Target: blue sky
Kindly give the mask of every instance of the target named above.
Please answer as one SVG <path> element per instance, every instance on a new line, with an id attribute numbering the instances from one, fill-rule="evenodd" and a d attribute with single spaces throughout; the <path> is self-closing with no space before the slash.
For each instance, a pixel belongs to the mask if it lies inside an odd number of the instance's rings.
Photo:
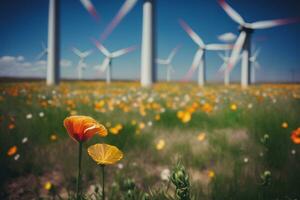
<path id="1" fill-rule="evenodd" d="M 218 43 L 217 36 L 225 32 L 232 32 L 238 35 L 237 26 L 225 13 L 215 0 L 157 0 L 156 14 L 157 24 L 157 57 L 162 58 L 167 57 L 171 50 L 179 44 L 183 46 L 172 62 L 176 72 L 172 75 L 174 79 L 181 79 L 189 68 L 197 47 L 179 25 L 178 19 L 183 19 L 201 36 L 205 43 Z M 35 59 L 41 50 L 41 41 L 47 42 L 48 10 L 48 0 L 2 0 L 0 11 L 0 23 L 1 27 L 0 36 L 0 58 L 10 56 L 15 58 L 11 67 L 0 61 L 1 75 L 31 76 L 29 75 L 45 76 L 45 70 L 37 71 L 29 71 L 14 69 L 14 64 L 23 66 L 30 65 L 39 65 Z M 123 4 L 124 0 L 92 0 L 101 18 L 97 23 L 83 7 L 78 0 L 61 0 L 61 58 L 65 60 L 66 67 L 62 67 L 62 77 L 77 77 L 76 66 L 78 59 L 71 51 L 72 46 L 84 50 L 93 49 L 93 54 L 85 60 L 89 67 L 84 73 L 84 78 L 103 78 L 104 74 L 95 73 L 93 66 L 98 65 L 103 61 L 104 57 L 95 47 L 90 38 L 99 38 L 104 29 Z M 258 58 L 261 68 L 257 73 L 258 79 L 264 81 L 289 81 L 291 77 L 291 69 L 294 69 L 296 78 L 300 81 L 300 38 L 300 23 L 254 32 L 253 41 L 257 47 L 261 47 L 261 53 Z M 104 45 L 111 51 L 137 44 L 138 49 L 133 52 L 116 59 L 113 63 L 113 78 L 120 79 L 139 79 L 140 73 L 140 49 L 142 25 L 142 1 L 140 1 L 105 41 Z M 242 15 L 247 22 L 252 22 L 260 20 L 295 17 L 299 17 L 300 4 L 299 0 L 263 0 L 227 0 L 229 4 Z M 208 80 L 219 80 L 222 78 L 215 75 L 222 62 L 215 52 L 207 52 L 207 72 Z M 158 79 L 164 79 L 166 72 L 165 67 L 158 65 Z M 240 76 L 239 65 L 233 71 L 232 78 L 238 81 Z M 17 56 L 23 56 L 18 61 Z"/>

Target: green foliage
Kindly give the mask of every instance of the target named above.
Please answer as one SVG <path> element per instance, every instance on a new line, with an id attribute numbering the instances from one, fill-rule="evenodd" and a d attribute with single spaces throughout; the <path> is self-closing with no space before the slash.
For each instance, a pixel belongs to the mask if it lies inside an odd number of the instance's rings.
<path id="1" fill-rule="evenodd" d="M 171 177 L 171 180 L 173 184 L 174 184 L 176 188 L 175 190 L 176 198 L 180 200 L 190 200 L 190 186 L 189 177 L 184 167 L 184 166 L 179 163 L 173 170 Z"/>

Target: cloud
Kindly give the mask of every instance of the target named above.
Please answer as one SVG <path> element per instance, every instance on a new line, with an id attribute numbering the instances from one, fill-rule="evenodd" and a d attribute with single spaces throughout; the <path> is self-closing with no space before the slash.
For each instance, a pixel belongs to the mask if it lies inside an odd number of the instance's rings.
<path id="1" fill-rule="evenodd" d="M 13 56 L 8 55 L 0 57 L 0 76 L 5 77 L 33 77 L 42 78 L 46 76 L 46 68 L 47 62 L 46 60 L 28 61 L 26 60 L 24 56 Z M 63 68 L 72 66 L 72 61 L 71 61 L 67 59 L 62 59 L 60 62 L 61 67 Z"/>
<path id="2" fill-rule="evenodd" d="M 66 59 L 62 59 L 60 62 L 60 66 L 63 67 L 68 67 L 72 66 L 72 61 Z"/>

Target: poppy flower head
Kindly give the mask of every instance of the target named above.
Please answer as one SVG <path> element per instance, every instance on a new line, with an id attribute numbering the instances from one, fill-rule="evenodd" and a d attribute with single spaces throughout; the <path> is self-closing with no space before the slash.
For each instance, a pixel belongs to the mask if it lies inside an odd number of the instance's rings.
<path id="1" fill-rule="evenodd" d="M 300 144 L 300 128 L 298 128 L 292 132 L 291 137 L 292 141 L 296 144 Z"/>
<path id="2" fill-rule="evenodd" d="M 103 137 L 107 136 L 107 131 L 105 127 L 92 118 L 87 116 L 69 116 L 71 117 L 67 117 L 64 121 L 64 125 L 70 137 L 79 142 L 84 142 L 88 140 L 93 136 L 96 134 L 98 134 Z"/>
<path id="3" fill-rule="evenodd" d="M 123 153 L 115 146 L 110 145 L 106 144 L 97 144 L 90 146 L 88 149 L 88 153 L 92 159 L 96 162 L 101 165 L 109 165 L 113 164 L 117 162 L 123 158 Z"/>

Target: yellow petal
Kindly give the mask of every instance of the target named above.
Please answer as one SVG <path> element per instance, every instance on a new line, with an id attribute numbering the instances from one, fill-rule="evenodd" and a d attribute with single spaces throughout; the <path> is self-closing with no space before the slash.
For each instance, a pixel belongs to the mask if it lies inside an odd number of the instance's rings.
<path id="1" fill-rule="evenodd" d="M 113 164 L 117 162 L 123 158 L 123 153 L 115 146 L 110 145 L 106 144 L 97 144 L 90 146 L 88 149 L 88 153 L 94 161 L 98 163 L 98 164 L 105 165 Z"/>

